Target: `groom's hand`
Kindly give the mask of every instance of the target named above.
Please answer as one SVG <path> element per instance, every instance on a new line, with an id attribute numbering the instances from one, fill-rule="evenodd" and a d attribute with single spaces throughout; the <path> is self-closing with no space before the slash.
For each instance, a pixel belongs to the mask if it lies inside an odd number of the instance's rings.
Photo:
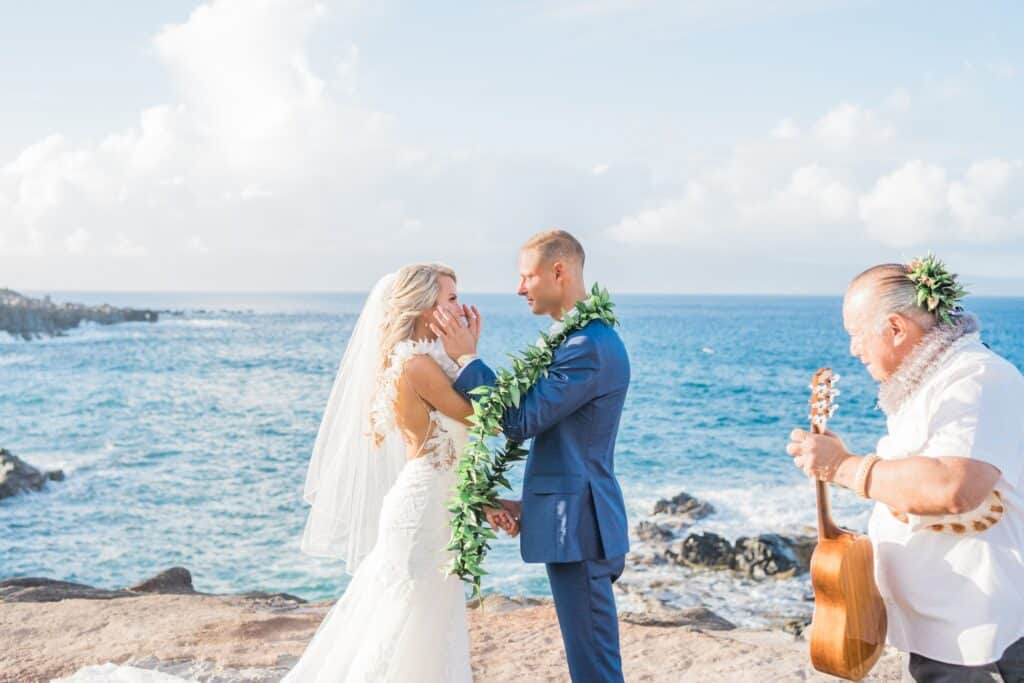
<path id="1" fill-rule="evenodd" d="M 511 528 L 506 530 L 511 537 L 517 537 L 520 531 L 521 506 L 521 502 L 509 500 L 499 499 L 499 502 L 512 522 Z"/>
<path id="2" fill-rule="evenodd" d="M 495 530 L 500 529 L 511 535 L 514 527 L 514 522 L 503 507 L 496 508 L 486 507 L 484 509 L 488 524 Z"/>
<path id="3" fill-rule="evenodd" d="M 478 340 L 482 327 L 482 319 L 476 307 L 463 306 L 463 316 L 452 316 L 446 311 L 438 309 L 434 311 L 435 322 L 430 323 L 430 328 L 441 340 L 449 357 L 456 361 L 463 356 L 476 354 Z M 467 323 L 464 327 L 460 322 L 464 317 Z"/>

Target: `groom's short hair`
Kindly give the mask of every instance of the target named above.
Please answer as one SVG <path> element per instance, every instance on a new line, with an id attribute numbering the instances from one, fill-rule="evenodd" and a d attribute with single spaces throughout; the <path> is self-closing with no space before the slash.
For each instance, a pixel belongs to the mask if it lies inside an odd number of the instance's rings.
<path id="1" fill-rule="evenodd" d="M 534 249 L 539 252 L 542 262 L 549 263 L 556 261 L 570 261 L 578 263 L 581 270 L 585 261 L 585 252 L 580 242 L 567 231 L 557 229 L 534 234 L 520 249 Z"/>

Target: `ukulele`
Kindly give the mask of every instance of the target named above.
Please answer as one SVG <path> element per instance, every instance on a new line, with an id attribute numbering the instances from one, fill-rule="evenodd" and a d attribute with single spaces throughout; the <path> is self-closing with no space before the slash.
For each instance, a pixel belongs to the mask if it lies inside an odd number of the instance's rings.
<path id="1" fill-rule="evenodd" d="M 815 601 L 810 640 L 810 658 L 815 670 L 857 682 L 865 677 L 882 654 L 887 626 L 885 607 L 875 583 L 872 544 L 866 536 L 839 527 L 831 518 L 827 481 L 815 480 L 818 524 L 818 543 L 811 558 L 810 571 Z M 828 420 L 838 407 L 834 401 L 840 392 L 834 387 L 840 378 L 827 367 L 815 372 L 811 385 L 811 431 L 816 434 L 825 434 Z"/>

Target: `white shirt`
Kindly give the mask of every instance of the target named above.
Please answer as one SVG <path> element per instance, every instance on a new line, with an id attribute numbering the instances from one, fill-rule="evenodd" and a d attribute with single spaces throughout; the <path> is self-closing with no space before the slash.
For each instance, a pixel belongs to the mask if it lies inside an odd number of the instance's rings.
<path id="1" fill-rule="evenodd" d="M 869 523 L 869 535 L 874 545 L 876 578 L 887 609 L 889 642 L 901 651 L 917 653 L 938 661 L 973 666 L 997 661 L 1008 646 L 1024 635 L 1024 378 L 1014 366 L 985 347 L 976 337 L 961 340 L 955 350 L 888 420 L 888 434 L 879 441 L 876 454 L 887 460 L 915 455 L 965 457 L 987 462 L 1002 472 L 995 487 L 1003 496 L 1005 511 L 998 523 L 983 532 L 960 535 L 923 529 L 916 531 L 898 521 L 884 504 L 876 504 Z"/>

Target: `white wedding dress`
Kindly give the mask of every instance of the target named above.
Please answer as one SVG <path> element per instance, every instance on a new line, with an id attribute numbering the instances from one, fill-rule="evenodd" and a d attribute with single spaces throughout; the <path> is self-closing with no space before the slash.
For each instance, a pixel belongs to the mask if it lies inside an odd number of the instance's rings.
<path id="1" fill-rule="evenodd" d="M 472 680 L 463 583 L 458 577 L 446 575 L 452 556 L 446 549 L 451 537 L 450 514 L 447 508 L 456 483 L 454 466 L 468 439 L 467 427 L 435 410 L 429 412 L 433 429 L 417 458 L 407 461 L 383 502 L 376 545 L 359 566 L 347 590 L 326 616 L 299 662 L 283 680 L 288 683 L 361 683 L 374 681 L 432 683 L 455 683 Z M 432 356 L 453 380 L 459 368 L 448 358 L 439 342 L 402 341 L 396 346 L 376 406 L 379 427 L 395 432 L 393 404 L 397 379 L 406 360 L 424 352 Z"/>
<path id="2" fill-rule="evenodd" d="M 382 502 L 376 542 L 367 556 L 361 561 L 346 591 L 328 612 L 299 661 L 282 680 L 287 683 L 364 683 L 377 682 L 456 683 L 472 681 L 463 582 L 445 572 L 453 556 L 446 549 L 451 537 L 449 504 L 456 481 L 454 466 L 467 441 L 469 432 L 463 424 L 434 410 L 430 412 L 431 430 L 417 457 L 406 462 Z M 453 380 L 458 370 L 439 342 L 404 341 L 397 344 L 372 409 L 378 425 L 390 438 L 400 438 L 394 420 L 395 384 L 405 362 L 416 354 L 430 354 Z M 149 670 L 107 664 L 83 668 L 65 681 L 77 683 L 168 683 L 186 680 Z"/>

